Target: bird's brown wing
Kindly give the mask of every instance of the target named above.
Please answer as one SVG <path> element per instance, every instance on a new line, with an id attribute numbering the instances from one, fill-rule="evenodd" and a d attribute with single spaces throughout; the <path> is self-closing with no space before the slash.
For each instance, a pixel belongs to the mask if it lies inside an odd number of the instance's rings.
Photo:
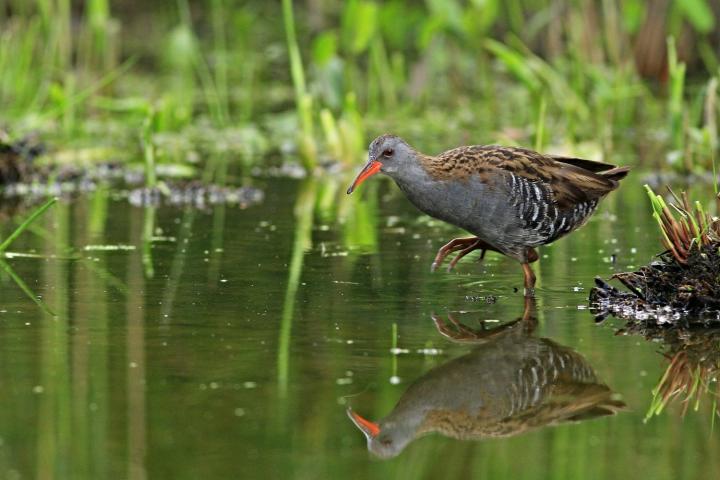
<path id="1" fill-rule="evenodd" d="M 599 199 L 617 187 L 617 181 L 603 175 L 602 171 L 612 171 L 613 165 L 566 157 L 550 157 L 528 149 L 490 145 L 461 147 L 451 150 L 431 159 L 426 165 L 430 174 L 437 178 L 449 178 L 462 179 L 476 174 L 481 180 L 488 181 L 509 174 L 518 176 L 532 182 L 540 182 L 550 191 L 554 202 L 560 210 L 570 209 L 579 204 Z M 624 175 L 626 169 L 619 173 Z"/>
<path id="2" fill-rule="evenodd" d="M 599 173 L 616 168 L 616 166 L 614 165 L 598 161 L 584 159 L 572 157 L 553 155 L 547 155 L 554 161 L 575 166 L 591 172 Z"/>
<path id="3" fill-rule="evenodd" d="M 626 408 L 626 404 L 615 396 L 614 392 L 604 385 L 595 383 L 582 383 L 575 382 L 567 384 L 561 383 L 553 385 L 546 394 L 541 403 L 519 414 L 516 419 L 529 428 L 551 425 L 567 422 L 587 420 L 597 417 L 616 414 Z"/>

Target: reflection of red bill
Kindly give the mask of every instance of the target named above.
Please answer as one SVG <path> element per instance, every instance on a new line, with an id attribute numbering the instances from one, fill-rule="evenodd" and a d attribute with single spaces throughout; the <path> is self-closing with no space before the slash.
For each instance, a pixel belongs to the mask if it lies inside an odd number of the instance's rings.
<path id="1" fill-rule="evenodd" d="M 380 432 L 380 428 L 378 424 L 364 418 L 350 409 L 347 410 L 348 415 L 356 426 L 369 438 L 377 436 Z"/>
<path id="2" fill-rule="evenodd" d="M 371 176 L 377 173 L 383 165 L 382 163 L 376 160 L 370 160 L 365 166 L 359 173 L 352 184 L 347 190 L 347 194 L 351 194 L 355 189 L 358 186 L 365 180 Z"/>

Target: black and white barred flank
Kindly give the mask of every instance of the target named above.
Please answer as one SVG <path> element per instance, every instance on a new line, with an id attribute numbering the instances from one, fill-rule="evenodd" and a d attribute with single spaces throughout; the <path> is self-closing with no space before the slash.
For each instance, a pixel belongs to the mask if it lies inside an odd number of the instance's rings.
<path id="1" fill-rule="evenodd" d="M 552 199 L 552 192 L 547 185 L 539 181 L 532 181 L 526 178 L 511 174 L 509 177 L 510 189 L 512 193 L 512 204 L 515 208 L 519 216 L 524 222 L 524 228 L 529 231 L 534 232 L 533 239 L 527 245 L 535 246 L 549 243 L 583 225 L 594 212 L 599 202 L 598 198 L 579 203 L 566 210 L 559 209 Z"/>

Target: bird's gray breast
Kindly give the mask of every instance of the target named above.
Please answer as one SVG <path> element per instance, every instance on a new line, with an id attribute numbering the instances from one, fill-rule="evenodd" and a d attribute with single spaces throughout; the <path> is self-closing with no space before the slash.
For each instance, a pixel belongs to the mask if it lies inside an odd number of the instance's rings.
<path id="1" fill-rule="evenodd" d="M 464 229 L 499 249 L 511 254 L 519 247 L 527 244 L 525 221 L 522 215 L 528 208 L 530 217 L 541 215 L 541 211 L 533 212 L 530 202 L 514 203 L 508 184 L 502 179 L 484 181 L 475 176 L 459 180 L 437 180 L 408 183 L 396 180 L 397 184 L 415 206 L 425 213 Z M 533 236 L 532 240 L 538 240 Z"/>

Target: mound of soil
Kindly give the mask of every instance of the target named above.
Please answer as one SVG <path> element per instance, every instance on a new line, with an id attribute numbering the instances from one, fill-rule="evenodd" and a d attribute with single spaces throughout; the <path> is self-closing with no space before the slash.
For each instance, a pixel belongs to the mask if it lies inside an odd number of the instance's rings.
<path id="1" fill-rule="evenodd" d="M 622 291 L 610 285 L 600 278 L 595 278 L 596 285 L 590 292 L 590 306 L 599 321 L 610 315 L 627 319 L 641 320 L 649 323 L 660 324 L 711 324 L 720 322 L 720 242 L 713 242 L 700 248 L 693 248 L 685 263 L 680 263 L 668 252 L 661 254 L 658 260 L 633 272 L 620 273 L 612 276 L 629 290 Z"/>

